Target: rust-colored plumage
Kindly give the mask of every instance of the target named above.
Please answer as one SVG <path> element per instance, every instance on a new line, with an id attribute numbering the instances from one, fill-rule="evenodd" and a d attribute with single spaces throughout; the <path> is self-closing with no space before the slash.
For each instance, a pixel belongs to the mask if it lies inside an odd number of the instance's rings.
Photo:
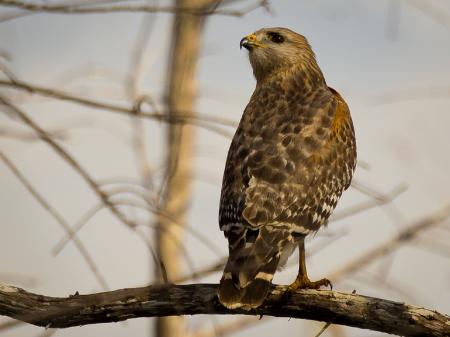
<path id="1" fill-rule="evenodd" d="M 343 191 L 349 187 L 356 164 L 356 147 L 353 125 L 347 104 L 335 90 L 328 87 L 307 41 L 303 36 L 284 28 L 260 29 L 242 40 L 240 44 L 249 50 L 249 57 L 257 82 L 255 90 L 245 110 L 229 150 L 224 175 L 220 205 L 219 224 L 229 242 L 229 258 L 222 277 L 218 293 L 219 300 L 227 307 L 250 309 L 261 305 L 267 294 L 276 269 L 282 267 L 296 247 L 300 246 L 300 269 L 296 280 L 291 286 L 292 290 L 299 288 L 316 288 L 330 283 L 326 279 L 312 283 L 307 277 L 304 256 L 304 239 L 306 235 L 317 230 L 326 223 Z"/>

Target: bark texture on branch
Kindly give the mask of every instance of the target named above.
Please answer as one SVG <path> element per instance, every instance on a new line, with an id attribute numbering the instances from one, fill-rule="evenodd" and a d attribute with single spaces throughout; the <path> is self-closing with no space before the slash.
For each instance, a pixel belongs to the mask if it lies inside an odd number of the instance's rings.
<path id="1" fill-rule="evenodd" d="M 204 314 L 229 314 L 262 315 L 310 319 L 405 336 L 437 336 L 450 337 L 450 317 L 435 311 L 392 301 L 353 294 L 349 294 L 332 291 L 303 290 L 286 297 L 282 296 L 287 287 L 276 285 L 262 307 L 252 311 L 238 310 L 228 310 L 219 303 L 216 296 L 217 284 L 202 284 L 155 286 L 119 290 L 108 292 L 85 295 L 76 294 L 65 298 L 48 297 L 31 293 L 19 288 L 0 284 L 0 314 L 39 326 L 55 328 L 63 328 L 90 324 L 122 321 L 132 318 L 145 317 Z"/>

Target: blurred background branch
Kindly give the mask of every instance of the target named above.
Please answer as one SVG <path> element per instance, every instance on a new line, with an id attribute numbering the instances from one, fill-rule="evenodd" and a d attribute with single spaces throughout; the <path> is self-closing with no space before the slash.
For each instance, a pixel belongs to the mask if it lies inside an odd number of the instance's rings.
<path id="1" fill-rule="evenodd" d="M 194 3 L 178 4 L 175 6 L 163 6 L 141 5 L 137 4 L 131 5 L 112 5 L 96 7 L 94 6 L 89 6 L 89 3 L 84 3 L 83 6 L 67 4 L 61 5 L 51 5 L 34 3 L 16 0 L 0 0 L 0 5 L 13 7 L 29 11 L 44 12 L 67 14 L 84 14 L 101 13 L 124 12 L 153 13 L 185 13 L 199 16 L 218 15 L 241 17 L 254 10 L 260 7 L 264 7 L 268 6 L 268 0 L 260 0 L 242 10 L 228 9 L 221 9 L 216 6 L 207 6 L 204 8 L 199 8 Z M 222 1 L 212 0 L 213 3 L 219 3 Z"/>

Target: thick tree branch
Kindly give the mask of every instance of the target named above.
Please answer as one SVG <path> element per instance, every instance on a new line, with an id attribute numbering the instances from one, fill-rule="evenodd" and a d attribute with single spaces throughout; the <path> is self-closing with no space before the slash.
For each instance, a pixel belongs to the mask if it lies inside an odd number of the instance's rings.
<path id="1" fill-rule="evenodd" d="M 450 336 L 450 317 L 435 311 L 392 301 L 353 294 L 349 294 L 332 291 L 303 290 L 289 296 L 283 297 L 286 286 L 275 286 L 262 308 L 250 311 L 225 309 L 218 301 L 216 295 L 217 284 L 202 284 L 155 286 L 119 290 L 108 292 L 85 295 L 76 294 L 65 298 L 48 297 L 31 293 L 19 288 L 0 284 L 0 315 L 8 316 L 28 323 L 49 328 L 63 328 L 97 323 L 114 322 L 140 317 L 156 317 L 176 315 L 213 314 L 228 314 L 261 315 L 310 319 L 405 336 Z"/>

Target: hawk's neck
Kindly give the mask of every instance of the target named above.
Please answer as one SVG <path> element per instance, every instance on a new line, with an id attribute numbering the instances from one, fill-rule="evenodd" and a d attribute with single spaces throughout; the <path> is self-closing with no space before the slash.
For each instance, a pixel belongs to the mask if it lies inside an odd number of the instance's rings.
<path id="1" fill-rule="evenodd" d="M 326 82 L 320 69 L 317 65 L 313 66 L 308 65 L 306 66 L 302 64 L 283 69 L 263 78 L 257 80 L 256 90 L 264 90 L 271 89 L 283 92 L 291 91 L 292 92 L 300 92 L 307 93 L 324 88 L 327 88 Z"/>

